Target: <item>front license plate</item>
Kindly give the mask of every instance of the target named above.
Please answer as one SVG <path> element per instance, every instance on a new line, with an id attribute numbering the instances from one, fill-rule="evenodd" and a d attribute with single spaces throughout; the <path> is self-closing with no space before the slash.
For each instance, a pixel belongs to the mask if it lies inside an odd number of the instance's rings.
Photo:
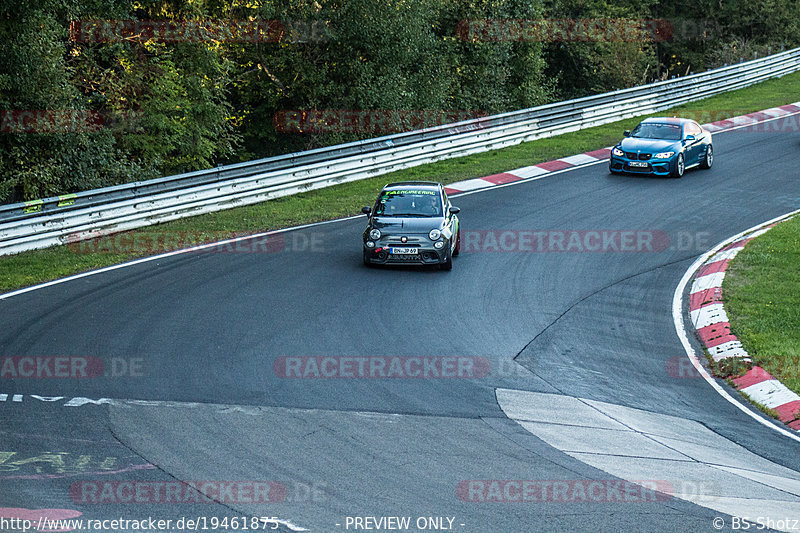
<path id="1" fill-rule="evenodd" d="M 629 163 L 629 165 L 632 167 L 636 167 L 645 168 L 649 165 L 648 164 L 647 162 L 634 161 Z"/>
<path id="2" fill-rule="evenodd" d="M 411 255 L 418 254 L 418 249 L 414 248 L 389 248 L 389 253 L 395 255 Z"/>

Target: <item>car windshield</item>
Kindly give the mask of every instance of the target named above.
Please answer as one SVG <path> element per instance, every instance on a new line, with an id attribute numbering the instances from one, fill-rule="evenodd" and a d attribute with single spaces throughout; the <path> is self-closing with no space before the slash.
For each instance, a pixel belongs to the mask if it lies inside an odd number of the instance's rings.
<path id="1" fill-rule="evenodd" d="M 441 200 L 437 192 L 432 190 L 422 190 L 387 190 L 382 192 L 380 196 L 376 207 L 375 214 L 379 216 L 409 216 L 430 217 L 441 216 L 442 212 Z"/>
<path id="2" fill-rule="evenodd" d="M 676 124 L 656 123 L 641 123 L 631 132 L 631 137 L 651 139 L 672 140 L 681 140 L 681 126 Z"/>

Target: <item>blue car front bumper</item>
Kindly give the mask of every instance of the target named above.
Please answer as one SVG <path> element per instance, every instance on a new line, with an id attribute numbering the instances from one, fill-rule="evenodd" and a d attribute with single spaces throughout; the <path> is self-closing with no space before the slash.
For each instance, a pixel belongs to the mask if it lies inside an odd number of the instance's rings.
<path id="1" fill-rule="evenodd" d="M 673 172 L 677 161 L 677 154 L 667 159 L 658 159 L 650 158 L 646 160 L 634 159 L 623 156 L 618 156 L 612 155 L 609 162 L 609 170 L 612 172 L 620 172 L 666 176 Z"/>

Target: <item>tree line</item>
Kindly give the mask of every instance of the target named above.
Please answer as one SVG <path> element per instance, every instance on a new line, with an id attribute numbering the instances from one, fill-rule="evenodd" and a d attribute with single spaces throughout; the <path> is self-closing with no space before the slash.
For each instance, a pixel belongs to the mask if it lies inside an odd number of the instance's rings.
<path id="1" fill-rule="evenodd" d="M 0 202 L 28 200 L 173 174 L 503 112 L 683 75 L 796 46 L 800 35 L 800 3 L 796 0 L 695 0 L 689 16 L 684 2 L 643 0 L 223 0 L 1 0 L 0 17 Z"/>

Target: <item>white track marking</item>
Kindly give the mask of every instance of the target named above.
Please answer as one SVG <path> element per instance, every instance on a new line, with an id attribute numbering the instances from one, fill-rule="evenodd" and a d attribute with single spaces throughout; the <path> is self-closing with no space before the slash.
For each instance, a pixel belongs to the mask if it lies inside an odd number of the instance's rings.
<path id="1" fill-rule="evenodd" d="M 722 272 L 710 274 L 696 278 L 693 283 L 690 292 L 692 294 L 713 288 L 718 288 L 722 286 L 725 273 Z"/>
<path id="2" fill-rule="evenodd" d="M 364 214 L 348 217 L 279 229 L 205 244 L 152 256 L 142 258 L 127 262 L 77 274 L 6 293 L 0 295 L 1 300 L 43 288 L 82 278 L 139 264 L 153 261 L 173 256 L 202 250 L 236 242 L 292 231 L 364 217 Z"/>
<path id="3" fill-rule="evenodd" d="M 555 394 L 503 389 L 495 389 L 498 405 L 508 417 L 549 445 L 581 462 L 599 469 L 615 477 L 637 484 L 646 485 L 642 480 L 659 480 L 663 494 L 691 502 L 727 515 L 741 517 L 754 522 L 757 517 L 768 517 L 774 521 L 800 515 L 800 472 L 777 464 L 714 432 L 696 421 L 610 403 Z M 784 525 L 776 528 L 787 532 L 793 529 Z M 556 413 L 569 414 L 560 417 Z"/>
<path id="4" fill-rule="evenodd" d="M 578 154 L 572 156 L 560 158 L 559 160 L 573 165 L 579 165 L 594 162 L 598 160 L 598 158 L 584 154 Z"/>
<path id="5" fill-rule="evenodd" d="M 732 260 L 739 252 L 743 250 L 743 247 L 736 247 L 728 250 L 717 253 L 708 260 L 708 264 L 716 262 L 728 260 Z"/>
<path id="6" fill-rule="evenodd" d="M 466 191 L 479 189 L 493 186 L 494 184 L 481 178 L 466 180 L 446 185 L 446 187 L 458 190 L 459 191 Z"/>
<path id="7" fill-rule="evenodd" d="M 721 322 L 728 322 L 729 320 L 722 304 L 720 303 L 710 305 L 691 311 L 690 316 L 691 321 L 695 328 L 698 329 Z"/>
<path id="8" fill-rule="evenodd" d="M 799 399 L 797 395 L 776 379 L 771 379 L 754 384 L 738 390 L 747 395 L 755 401 L 769 408 L 775 408 Z"/>
<path id="9" fill-rule="evenodd" d="M 508 173 L 515 175 L 522 178 L 529 178 L 550 173 L 545 169 L 544 169 L 535 165 L 531 166 L 525 167 L 509 171 Z"/>
<path id="10" fill-rule="evenodd" d="M 750 360 L 749 354 L 743 349 L 740 341 L 736 340 L 734 341 L 729 341 L 716 346 L 706 348 L 709 353 L 715 361 L 732 357 L 744 359 L 748 361 Z"/>

